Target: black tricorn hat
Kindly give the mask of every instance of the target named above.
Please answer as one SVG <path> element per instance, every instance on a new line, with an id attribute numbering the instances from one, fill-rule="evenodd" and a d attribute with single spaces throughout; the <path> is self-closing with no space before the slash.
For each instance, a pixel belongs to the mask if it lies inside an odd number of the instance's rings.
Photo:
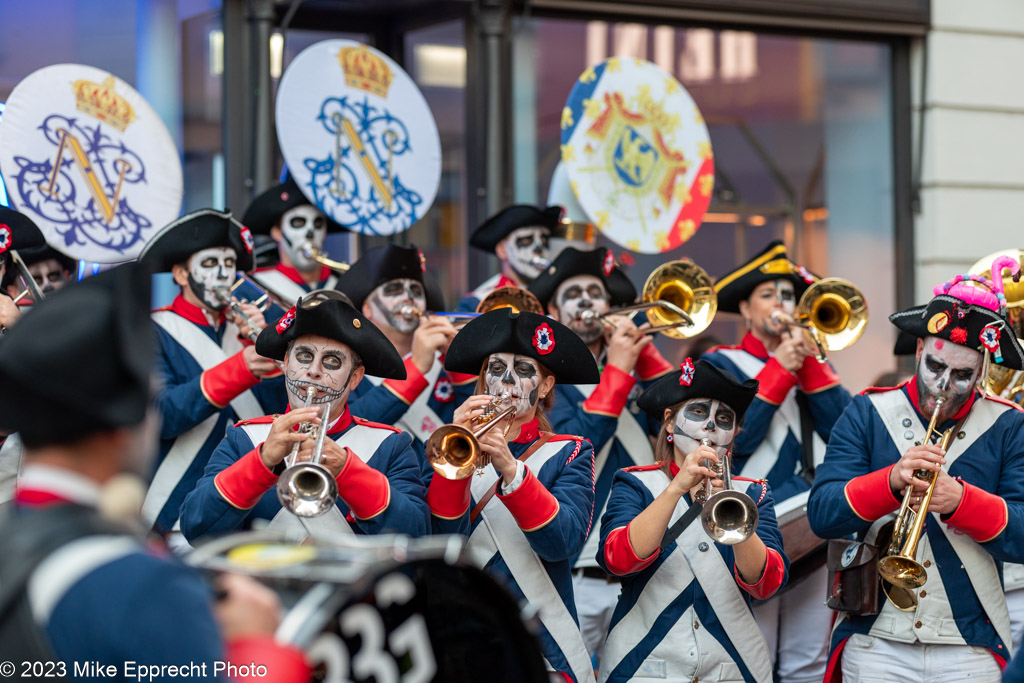
<path id="1" fill-rule="evenodd" d="M 146 269 L 136 264 L 126 264 L 67 285 L 34 306 L 34 310 L 0 338 L 0 420 L 2 427 L 20 432 L 26 444 L 33 447 L 70 442 L 103 429 L 139 424 L 143 419 L 149 402 L 150 378 L 154 362 L 152 326 L 149 319 L 150 299 L 150 276 Z"/>
<path id="2" fill-rule="evenodd" d="M 549 317 L 525 311 L 514 312 L 509 308 L 499 308 L 483 314 L 470 321 L 453 339 L 446 354 L 444 367 L 449 370 L 477 375 L 490 355 L 494 353 L 511 353 L 531 357 L 550 371 L 555 377 L 556 382 L 566 384 L 596 384 L 601 378 L 592 353 L 575 332 Z"/>
<path id="3" fill-rule="evenodd" d="M 265 191 L 253 199 L 242 217 L 242 223 L 254 233 L 264 235 L 268 234 L 286 212 L 295 207 L 306 205 L 313 205 L 303 193 L 290 175 L 284 182 Z M 334 232 L 345 231 L 346 228 L 325 215 L 327 231 Z"/>
<path id="4" fill-rule="evenodd" d="M 284 360 L 289 343 L 303 335 L 316 335 L 335 340 L 351 348 L 361 359 L 367 374 L 384 378 L 405 379 L 407 375 L 402 359 L 393 345 L 382 332 L 350 304 L 340 299 L 325 299 L 307 295 L 274 325 L 268 325 L 260 334 L 255 343 L 255 350 L 262 356 L 276 360 Z"/>
<path id="5" fill-rule="evenodd" d="M 29 217 L 8 207 L 0 206 L 0 258 L 5 258 L 8 251 L 12 249 L 17 250 L 21 256 L 22 250 L 37 247 L 45 247 L 47 244 L 43 233 Z"/>
<path id="6" fill-rule="evenodd" d="M 1002 359 L 1000 365 L 1015 370 L 1024 370 L 1024 354 L 1010 324 L 996 312 L 982 306 L 968 303 L 952 295 L 940 294 L 932 299 L 927 305 L 917 306 L 890 315 L 889 319 L 896 327 L 914 337 L 921 338 L 932 336 L 981 352 L 985 350 L 981 333 L 986 329 L 986 336 L 997 342 Z"/>
<path id="7" fill-rule="evenodd" d="M 470 244 L 479 249 L 493 253 L 498 243 L 516 229 L 535 226 L 545 227 L 552 232 L 558 224 L 564 211 L 563 207 L 555 205 L 543 208 L 537 206 L 522 204 L 517 204 L 505 208 L 489 218 L 474 231 L 470 238 Z"/>
<path id="8" fill-rule="evenodd" d="M 895 356 L 916 355 L 916 351 L 918 338 L 902 330 L 899 330 L 896 341 L 894 344 L 893 353 Z"/>
<path id="9" fill-rule="evenodd" d="M 787 279 L 794 283 L 796 299 L 817 279 L 813 274 L 789 259 L 783 241 L 776 240 L 767 245 L 761 252 L 739 267 L 723 275 L 716 281 L 715 290 L 717 294 L 719 311 L 739 313 L 739 303 L 748 299 L 756 287 L 764 282 Z"/>
<path id="10" fill-rule="evenodd" d="M 736 412 L 737 423 L 741 422 L 745 412 L 757 394 L 759 384 L 757 380 L 750 379 L 740 382 L 730 373 L 702 359 L 694 363 L 691 358 L 686 358 L 678 370 L 660 379 L 641 394 L 637 403 L 639 407 L 660 422 L 664 416 L 664 410 L 692 398 L 708 398 L 722 401 Z"/>
<path id="11" fill-rule="evenodd" d="M 601 280 L 609 296 L 609 305 L 616 306 L 631 303 L 635 300 L 637 294 L 634 286 L 620 268 L 614 264 L 613 253 L 605 247 L 583 251 L 568 246 L 556 258 L 529 286 L 529 291 L 534 294 L 545 308 L 563 281 L 578 275 L 592 275 Z"/>
<path id="12" fill-rule="evenodd" d="M 390 244 L 371 248 L 340 277 L 335 288 L 349 297 L 357 309 L 362 309 L 362 305 L 373 290 L 384 283 L 397 279 L 412 279 L 422 283 L 425 291 L 427 308 L 431 311 L 443 311 L 445 306 L 443 296 L 435 281 L 426 272 L 425 258 L 420 250 L 413 245 L 406 247 Z"/>
<path id="13" fill-rule="evenodd" d="M 214 247 L 229 247 L 234 249 L 238 271 L 247 271 L 253 268 L 253 241 L 251 231 L 235 219 L 230 212 L 222 212 L 211 209 L 201 209 L 185 215 L 164 227 L 146 244 L 139 256 L 138 260 L 149 268 L 151 273 L 170 272 L 174 265 L 186 262 L 195 252 Z"/>

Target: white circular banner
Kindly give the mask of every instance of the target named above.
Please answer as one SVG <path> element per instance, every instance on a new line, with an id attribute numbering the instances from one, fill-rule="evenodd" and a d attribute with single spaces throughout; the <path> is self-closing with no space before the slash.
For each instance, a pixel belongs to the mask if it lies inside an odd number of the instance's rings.
<path id="1" fill-rule="evenodd" d="M 163 122 L 138 92 L 125 82 L 101 69 L 78 64 L 61 64 L 42 68 L 22 80 L 9 95 L 0 128 L 0 172 L 5 180 L 10 206 L 34 220 L 52 247 L 76 259 L 105 263 L 116 263 L 134 259 L 151 236 L 179 215 L 183 191 L 182 170 L 178 152 Z"/>
<path id="2" fill-rule="evenodd" d="M 441 146 L 436 124 L 426 101 L 408 74 L 385 54 L 365 45 L 349 40 L 327 40 L 308 47 L 293 60 L 281 79 L 276 98 L 276 126 L 279 144 L 290 172 L 307 198 L 338 223 L 351 230 L 369 235 L 389 235 L 409 229 L 431 206 L 439 187 L 441 170 Z"/>
<path id="3" fill-rule="evenodd" d="M 698 229 L 710 202 L 714 180 L 714 163 L 708 131 L 700 111 L 687 91 L 674 77 L 646 60 L 615 56 L 587 70 L 578 79 L 561 114 L 561 158 L 566 167 L 575 196 L 599 229 L 613 241 L 637 252 L 654 253 L 670 251 L 688 240 Z"/>

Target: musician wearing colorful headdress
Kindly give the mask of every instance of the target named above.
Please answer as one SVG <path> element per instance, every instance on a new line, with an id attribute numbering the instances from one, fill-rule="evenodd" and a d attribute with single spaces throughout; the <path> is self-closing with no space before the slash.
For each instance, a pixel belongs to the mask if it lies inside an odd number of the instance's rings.
<path id="1" fill-rule="evenodd" d="M 551 235 L 558 225 L 563 212 L 560 206 L 539 207 L 531 205 L 518 204 L 507 207 L 489 218 L 475 230 L 470 239 L 471 246 L 498 257 L 501 270 L 468 294 L 460 301 L 456 310 L 460 312 L 475 312 L 480 301 L 497 288 L 507 286 L 526 287 L 538 276 L 548 263 L 549 241 Z"/>
<path id="2" fill-rule="evenodd" d="M 804 507 L 816 466 L 822 461 L 829 433 L 851 398 L 830 364 L 816 359 L 814 346 L 801 329 L 789 327 L 801 295 L 817 278 L 789 258 L 784 243 L 775 240 L 747 262 L 720 277 L 715 283 L 719 312 L 739 314 L 744 320 L 748 330 L 738 346 L 712 348 L 702 358 L 742 380 L 755 378 L 759 384 L 757 396 L 747 411 L 745 429 L 737 437 L 734 449 L 738 474 L 755 479 L 765 479 L 770 483 L 779 517 Z M 821 680 L 827 660 L 827 633 L 833 614 L 821 604 L 826 580 L 825 567 L 811 555 L 805 563 L 795 563 L 787 591 L 768 601 L 755 605 L 755 615 L 766 636 L 781 683 L 808 683 Z"/>
<path id="3" fill-rule="evenodd" d="M 721 521 L 723 526 L 710 528 L 703 518 L 715 510 L 724 511 L 714 492 L 699 505 L 700 495 L 724 487 L 725 471 L 712 470 L 711 466 L 728 467 L 732 445 L 742 426 L 745 412 L 757 394 L 756 380 L 741 381 L 705 361 L 686 358 L 678 370 L 662 378 L 642 394 L 639 404 L 660 426 L 656 444 L 657 463 L 616 471 L 607 510 L 601 521 L 598 561 L 611 573 L 624 579 L 600 667 L 600 681 L 623 682 L 657 676 L 671 680 L 772 681 L 772 665 L 767 645 L 750 609 L 751 598 L 768 599 L 784 584 L 788 567 L 767 482 L 731 477 L 744 497 L 744 514 L 729 516 L 721 511 L 709 518 Z"/>
<path id="4" fill-rule="evenodd" d="M 589 252 L 568 247 L 529 287 L 553 318 L 574 331 L 586 345 L 589 356 L 595 360 L 601 370 L 600 383 L 578 385 L 561 383 L 556 386 L 551 418 L 555 430 L 584 434 L 596 450 L 595 519 L 603 514 L 615 472 L 628 466 L 653 464 L 654 457 L 649 438 L 656 433 L 659 424 L 635 409 L 640 389 L 671 371 L 672 367 L 658 352 L 649 335 L 638 334 L 637 325 L 626 316 L 599 317 L 614 308 L 633 303 L 636 297 L 636 290 L 623 271 L 614 263 L 612 252 L 603 246 Z M 583 634 L 589 651 L 599 657 L 619 591 L 615 576 L 609 577 L 595 559 L 599 539 L 595 529 L 574 565 L 574 586 Z"/>
<path id="5" fill-rule="evenodd" d="M 562 324 L 532 312 L 513 312 L 507 308 L 490 311 L 469 322 L 453 340 L 445 360 L 446 369 L 478 376 L 475 394 L 455 411 L 455 424 L 475 428 L 475 421 L 490 403 L 499 412 L 514 406 L 514 417 L 495 418 L 498 413 L 490 413 L 492 427 L 478 437 L 483 467 L 472 477 L 472 463 L 455 473 L 447 461 L 437 463 L 427 494 L 435 533 L 459 533 L 469 536 L 467 551 L 471 561 L 499 578 L 517 600 L 526 601 L 539 610 L 541 646 L 550 669 L 577 683 L 594 680 L 591 660 L 580 633 L 573 593 L 571 562 L 582 549 L 593 520 L 593 448 L 585 438 L 553 432 L 546 416 L 556 385 L 594 383 L 599 379 L 595 362 L 578 336 Z M 428 442 L 428 457 L 434 452 Z"/>
<path id="6" fill-rule="evenodd" d="M 327 217 L 307 199 L 290 175 L 284 182 L 269 189 L 253 199 L 242 218 L 242 223 L 256 235 L 269 235 L 277 245 L 278 263 L 271 267 L 254 271 L 260 282 L 289 302 L 293 302 L 314 289 L 331 288 L 336 284 L 337 276 L 313 257 L 322 251 L 327 234 L 344 231 L 344 227 Z"/>
<path id="7" fill-rule="evenodd" d="M 284 409 L 286 399 L 283 381 L 275 362 L 259 355 L 247 337 L 264 326 L 263 316 L 254 305 L 240 305 L 250 322 L 229 320 L 230 289 L 238 272 L 252 269 L 252 238 L 250 232 L 228 213 L 205 209 L 188 214 L 162 229 L 143 249 L 139 261 L 153 273 L 170 272 L 181 291 L 170 306 L 153 312 L 158 345 L 156 370 L 159 384 L 155 400 L 162 416 L 160 454 L 143 510 L 143 518 L 160 533 L 167 534 L 176 530 L 181 504 L 201 476 L 209 458 L 230 423 Z"/>
<path id="8" fill-rule="evenodd" d="M 881 603 L 841 612 L 833 627 L 827 680 L 860 680 L 897 674 L 901 681 L 923 681 L 935 679 L 999 681 L 1001 668 L 1013 654 L 1008 613 L 1001 580 L 1002 563 L 1024 561 L 1024 415 L 1019 406 L 977 390 L 986 361 L 1016 370 L 1024 369 L 1024 352 L 1007 324 L 1001 277 L 994 282 L 967 274 L 936 287 L 931 302 L 889 316 L 895 327 L 917 338 L 915 377 L 899 387 L 869 390 L 856 397 L 833 428 L 825 460 L 819 468 L 809 502 L 809 518 L 813 531 L 824 538 L 840 538 L 852 533 L 860 541 L 877 546 L 883 574 L 891 583 L 883 582 Z M 890 548 L 891 524 L 902 503 L 918 514 L 900 516 L 906 523 Z M 928 510 L 918 542 L 914 527 L 924 506 Z M 1019 268 L 1014 258 L 991 269 L 998 274 L 1004 267 Z M 934 478 L 934 486 L 916 476 L 921 469 Z M 857 547 L 842 566 L 856 565 Z M 836 573 L 836 584 L 842 586 L 843 575 Z"/>

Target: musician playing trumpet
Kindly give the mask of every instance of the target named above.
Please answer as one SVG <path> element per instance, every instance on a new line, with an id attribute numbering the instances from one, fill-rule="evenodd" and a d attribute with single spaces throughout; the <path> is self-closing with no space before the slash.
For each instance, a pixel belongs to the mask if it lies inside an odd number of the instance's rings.
<path id="1" fill-rule="evenodd" d="M 767 644 L 751 613 L 750 600 L 769 598 L 785 583 L 788 568 L 767 482 L 738 478 L 732 480 L 746 482 L 744 508 L 735 524 L 739 535 L 720 536 L 719 531 L 733 526 L 731 517 L 715 516 L 722 523 L 710 531 L 690 510 L 708 482 L 721 489 L 727 460 L 747 409 L 757 393 L 757 380 L 740 381 L 705 361 L 686 358 L 679 369 L 658 381 L 640 397 L 640 406 L 660 423 L 655 464 L 627 468 L 616 472 L 606 512 L 601 521 L 601 542 L 597 559 L 608 572 L 623 577 L 622 592 L 615 610 L 600 667 L 600 681 L 627 681 L 650 677 L 677 680 L 772 681 L 772 666 Z M 704 502 L 704 516 L 715 504 L 716 492 Z M 716 538 L 735 542 L 728 545 L 714 542 Z"/>
<path id="2" fill-rule="evenodd" d="M 961 276 L 937 287 L 930 303 L 890 315 L 890 322 L 917 339 L 917 374 L 900 387 L 869 390 L 856 398 L 833 428 L 824 463 L 820 466 L 809 502 L 809 522 L 819 537 L 838 538 L 854 533 L 859 541 L 879 545 L 879 556 L 895 554 L 879 535 L 905 498 L 918 515 L 927 514 L 919 542 L 896 550 L 925 582 L 902 579 L 895 593 L 886 583 L 886 599 L 875 614 L 869 605 L 855 613 L 841 612 L 832 631 L 828 680 L 862 680 L 897 674 L 902 681 L 1000 680 L 1000 668 L 1013 655 L 1008 613 L 1000 576 L 1002 563 L 1024 561 L 1024 416 L 1018 406 L 976 391 L 985 355 L 1009 369 L 1024 368 L 1024 353 L 1006 322 L 1002 282 Z M 936 434 L 947 433 L 948 451 L 925 439 L 925 426 L 934 415 Z M 921 469 L 935 482 L 927 511 L 920 509 L 930 483 L 921 479 Z"/>
<path id="3" fill-rule="evenodd" d="M 257 340 L 256 350 L 266 357 L 282 362 L 289 403 L 288 412 L 240 422 L 230 429 L 213 454 L 201 480 L 183 502 L 181 528 L 188 539 L 250 527 L 256 519 L 269 520 L 271 527 L 318 539 L 334 534 L 405 533 L 416 537 L 429 532 L 428 512 L 418 462 L 408 436 L 391 426 L 376 423 L 351 415 L 347 402 L 351 391 L 368 372 L 380 377 L 403 379 L 405 373 L 399 356 L 380 331 L 346 301 L 329 298 L 311 306 L 301 304 L 288 311 L 277 325 L 266 328 Z M 284 462 L 298 443 L 295 462 L 311 461 L 316 441 L 309 430 L 298 429 L 303 424 L 326 431 L 320 460 L 336 483 L 337 498 L 324 515 L 300 519 L 282 506 L 275 490 L 280 477 L 293 462 Z M 319 417 L 324 406 L 330 406 L 326 422 Z"/>

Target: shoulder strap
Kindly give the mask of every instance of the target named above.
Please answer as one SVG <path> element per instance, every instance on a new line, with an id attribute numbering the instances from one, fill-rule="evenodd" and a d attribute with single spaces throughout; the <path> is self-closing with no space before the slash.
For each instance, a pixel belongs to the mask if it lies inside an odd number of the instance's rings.
<path id="1" fill-rule="evenodd" d="M 544 432 L 517 460 L 524 462 L 533 455 L 554 436 L 554 432 Z M 487 494 L 482 497 L 473 508 L 470 514 L 470 520 L 471 524 L 477 519 L 487 504 L 497 492 L 497 485 L 490 488 Z"/>
<path id="2" fill-rule="evenodd" d="M 695 502 L 689 506 L 683 516 L 667 529 L 660 544 L 662 552 L 677 539 L 702 512 L 703 504 Z"/>
<path id="3" fill-rule="evenodd" d="M 799 411 L 799 415 L 801 434 L 801 465 L 800 476 L 809 484 L 813 484 L 815 471 L 813 443 L 814 435 L 814 423 L 807 396 L 801 391 L 797 391 L 795 397 Z"/>

